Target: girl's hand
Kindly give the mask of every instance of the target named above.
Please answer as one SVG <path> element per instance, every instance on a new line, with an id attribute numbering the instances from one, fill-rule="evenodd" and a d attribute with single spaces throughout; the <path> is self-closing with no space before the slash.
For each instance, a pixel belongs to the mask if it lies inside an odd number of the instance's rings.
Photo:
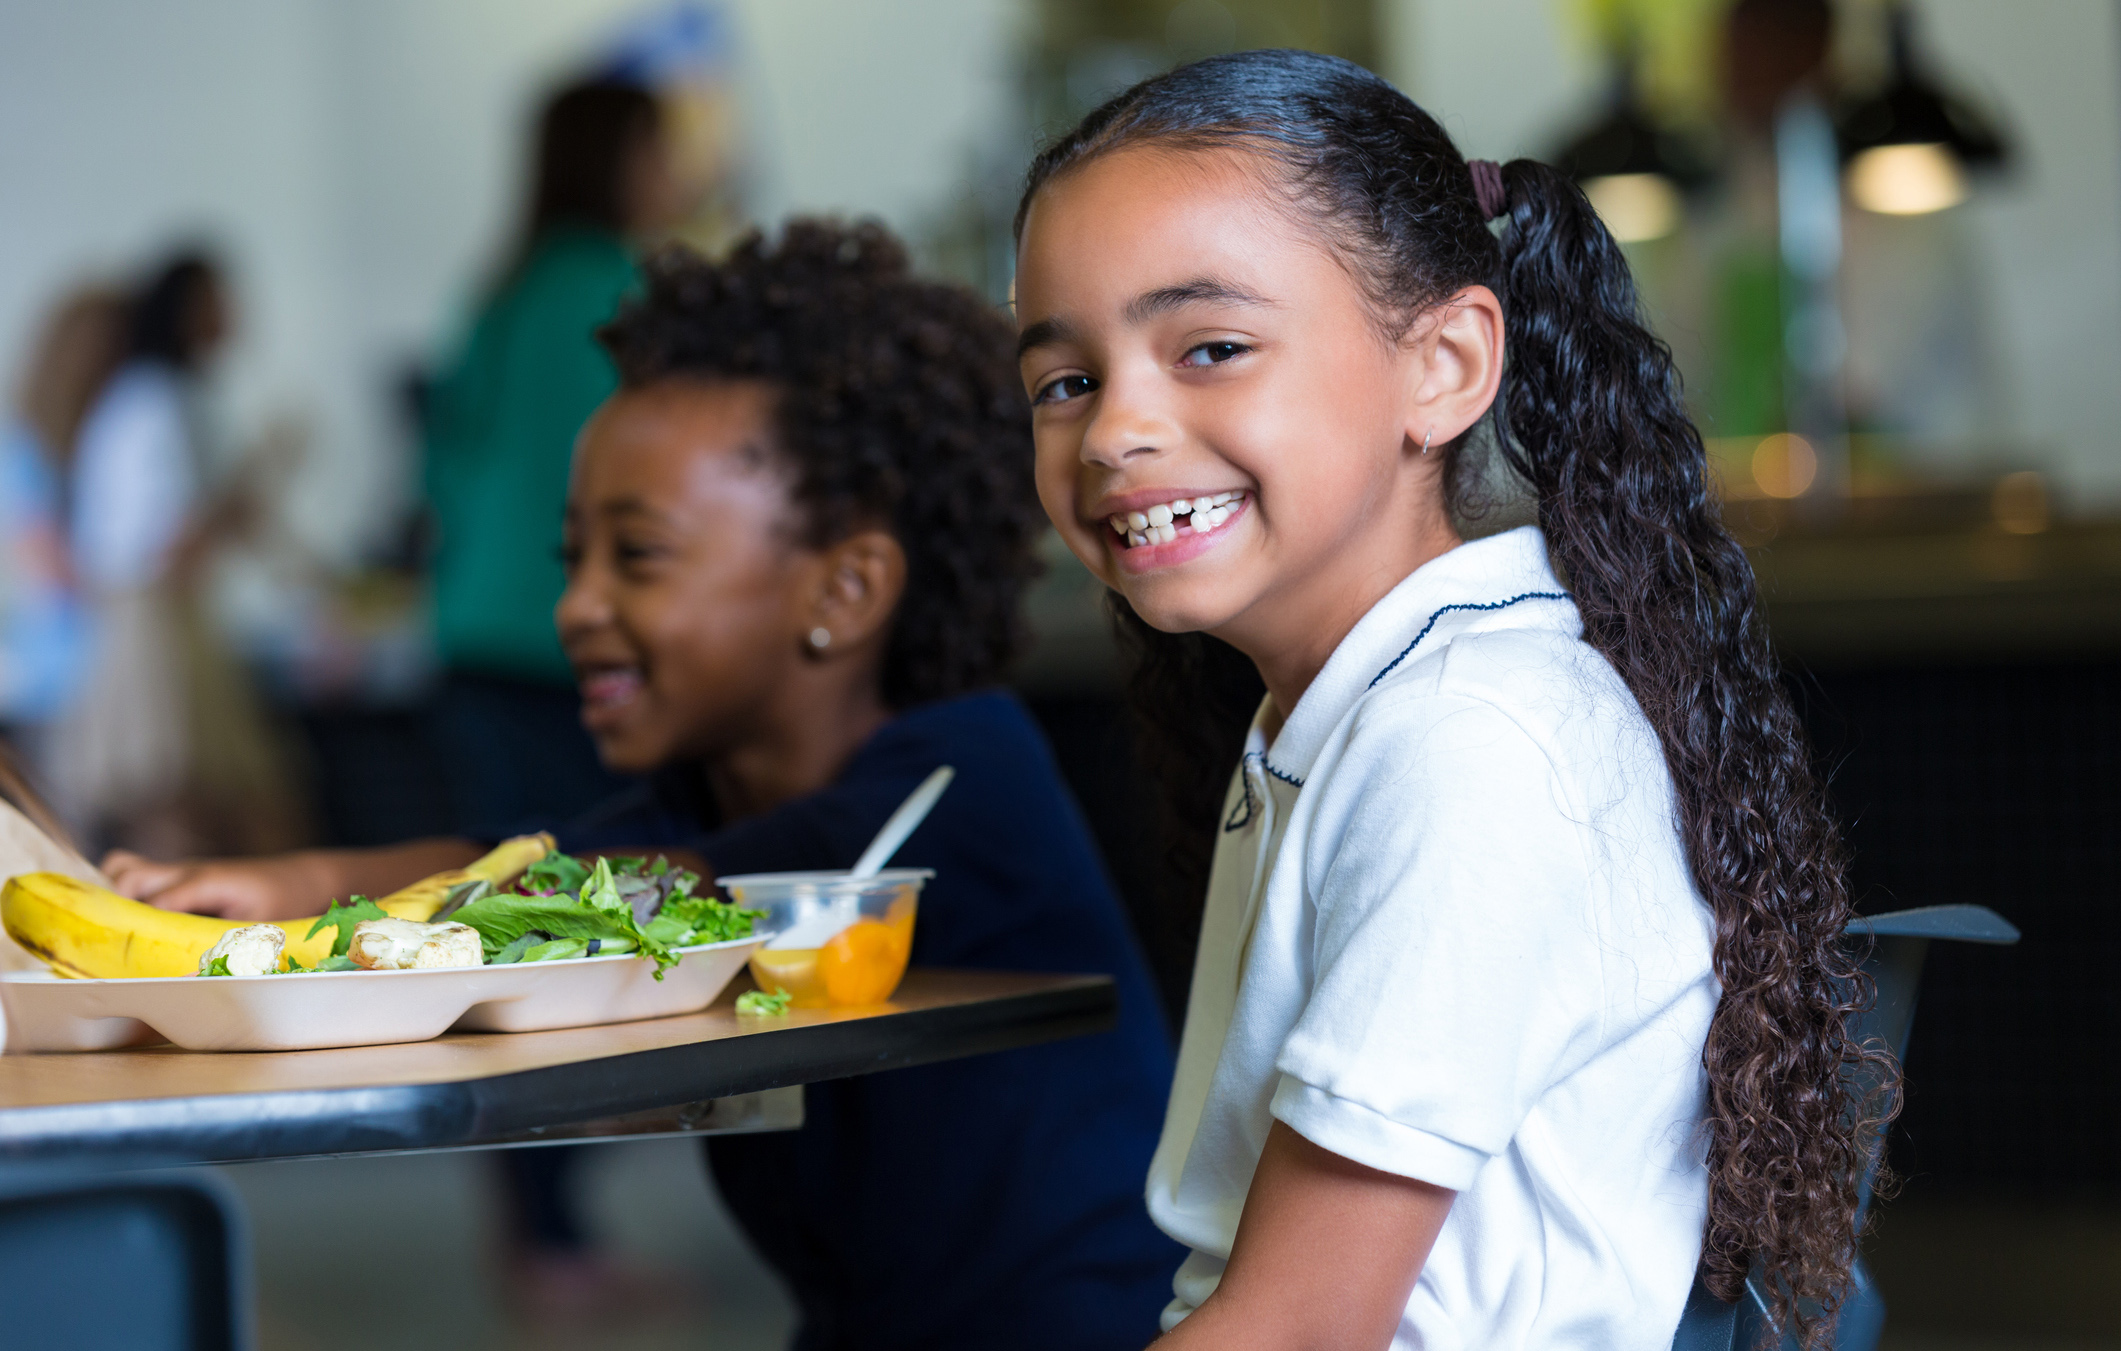
<path id="1" fill-rule="evenodd" d="M 1228 1265 L 1214 1294 L 1155 1346 L 1161 1351 L 1198 1347 L 1226 1351 L 1295 1351 L 1304 1347 L 1348 1351 L 1389 1347 L 1423 1265 L 1456 1195 L 1448 1189 L 1368 1168 L 1329 1152 L 1277 1121 L 1272 1127 L 1247 1196 Z"/>
<path id="2" fill-rule="evenodd" d="M 458 838 L 435 838 L 370 849 L 302 851 L 268 858 L 160 863 L 123 850 L 110 852 L 101 866 L 117 891 L 158 907 L 253 923 L 320 916 L 331 901 L 359 893 L 378 898 L 436 873 L 468 866 L 486 851 L 477 841 Z"/>
<path id="3" fill-rule="evenodd" d="M 331 881 L 315 856 L 296 854 L 257 860 L 198 860 L 164 864 L 120 849 L 108 855 L 101 866 L 118 892 L 163 908 L 252 923 L 297 918 L 322 912 L 332 889 Z"/>

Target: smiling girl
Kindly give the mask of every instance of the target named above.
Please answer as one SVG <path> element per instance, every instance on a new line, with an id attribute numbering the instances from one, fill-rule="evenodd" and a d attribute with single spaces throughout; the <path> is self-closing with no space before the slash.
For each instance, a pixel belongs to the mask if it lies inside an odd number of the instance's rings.
<path id="1" fill-rule="evenodd" d="M 1149 979 L 1083 821 L 1030 714 L 996 683 L 1020 644 L 1018 604 L 1041 526 L 1027 453 L 1028 411 L 1012 367 L 1007 320 L 973 294 L 911 276 L 902 247 L 879 227 L 794 221 L 777 242 L 749 239 L 719 264 L 673 250 L 647 267 L 641 292 L 601 334 L 622 379 L 576 447 L 565 518 L 566 588 L 555 617 L 583 694 L 583 718 L 606 765 L 648 780 L 573 823 L 546 822 L 570 852 L 683 851 L 712 873 L 848 868 L 906 794 L 942 763 L 957 769 L 955 782 L 895 858 L 937 872 L 922 894 L 911 959 L 918 965 L 1114 974 L 1121 1008 L 1113 1030 L 1046 1045 L 809 1086 L 802 1130 L 713 1140 L 707 1152 L 723 1197 L 801 1306 L 797 1351 L 1126 1350 L 1152 1328 L 1176 1251 L 1143 1214 L 1140 1191 L 1172 1062 Z M 323 896 L 385 891 L 481 853 L 480 841 L 438 839 L 367 851 L 320 851 L 268 860 L 163 865 L 127 856 L 105 863 L 116 885 L 156 904 L 251 919 L 313 914 Z"/>
<path id="2" fill-rule="evenodd" d="M 1252 52 L 1189 65 L 1122 93 L 1036 160 L 1018 218 L 1020 370 L 1033 401 L 1039 495 L 1073 552 L 1120 594 L 1151 655 L 1209 634 L 1252 659 L 1268 691 L 1218 806 L 1176 805 L 1217 840 L 1179 1065 L 1148 1187 L 1156 1222 L 1191 1249 L 1164 1317 L 1172 1347 L 1666 1348 L 1697 1271 L 1727 1300 L 1758 1262 L 1782 1313 L 1815 1337 L 1847 1285 L 1864 1133 L 1844 1072 L 1892 1073 L 1847 1028 L 1861 985 L 1839 938 L 1849 914 L 1839 845 L 1769 654 L 1747 559 L 1723 528 L 1666 349 L 1642 326 L 1622 255 L 1574 186 L 1539 163 L 1467 164 L 1433 119 L 1367 71 L 1312 53 Z M 1486 444 L 1537 499 L 1538 524 L 1466 544 L 1460 537 Z M 1213 711 L 1184 689 L 1149 719 L 1167 732 Z"/>

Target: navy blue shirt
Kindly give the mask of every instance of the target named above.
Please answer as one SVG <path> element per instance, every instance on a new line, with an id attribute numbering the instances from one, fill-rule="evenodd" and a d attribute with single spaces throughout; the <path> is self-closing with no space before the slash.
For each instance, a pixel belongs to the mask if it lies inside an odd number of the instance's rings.
<path id="1" fill-rule="evenodd" d="M 718 829 L 696 771 L 666 773 L 603 806 L 560 834 L 567 851 L 634 846 L 692 847 L 720 874 L 849 867 L 897 804 L 939 764 L 955 766 L 955 782 L 891 862 L 936 870 L 919 901 L 913 964 L 1114 975 L 1120 1023 L 1108 1034 L 809 1086 L 801 1131 L 711 1140 L 708 1155 L 722 1195 L 767 1260 L 790 1282 L 803 1312 L 797 1351 L 994 1348 L 1138 1351 L 1153 1339 L 1182 1250 L 1150 1225 L 1143 1193 L 1174 1064 L 1150 979 L 1080 813 L 1037 726 L 1014 696 L 990 691 L 910 709 L 873 735 L 826 790 Z"/>

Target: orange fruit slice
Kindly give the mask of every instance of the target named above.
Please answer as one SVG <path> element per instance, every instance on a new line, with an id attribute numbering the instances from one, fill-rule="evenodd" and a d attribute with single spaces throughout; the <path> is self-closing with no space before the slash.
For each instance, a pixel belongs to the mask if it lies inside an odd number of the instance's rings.
<path id="1" fill-rule="evenodd" d="M 872 1004 L 888 999 L 902 977 L 909 949 L 892 926 L 874 919 L 860 919 L 841 931 L 824 945 L 817 958 L 817 974 L 834 1004 Z"/>

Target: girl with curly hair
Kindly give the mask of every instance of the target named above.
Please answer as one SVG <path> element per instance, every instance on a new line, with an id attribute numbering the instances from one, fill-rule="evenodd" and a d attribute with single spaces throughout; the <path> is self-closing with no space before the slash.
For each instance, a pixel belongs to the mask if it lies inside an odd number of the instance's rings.
<path id="1" fill-rule="evenodd" d="M 1379 77 L 1329 56 L 1272 50 L 1215 58 L 1145 81 L 1101 107 L 1034 161 L 1018 219 L 1020 368 L 1033 408 L 1040 496 L 1065 541 L 1119 596 L 1180 826 L 1214 841 L 1185 1031 L 1148 1197 L 1157 1224 L 1190 1248 L 1163 1319 L 1171 1347 L 1667 1348 L 1696 1275 L 1729 1300 L 1757 1263 L 1786 1327 L 1819 1340 L 1847 1286 L 1869 1122 L 1852 1083 L 1890 1081 L 1890 1061 L 1851 1040 L 1860 973 L 1840 938 L 1850 914 L 1840 845 L 1770 655 L 1746 556 L 1724 529 L 1667 350 L 1642 324 L 1622 254 L 1576 188 L 1543 164 L 1466 162 L 1437 123 Z M 1487 445 L 1536 498 L 1537 523 L 1464 543 Z M 1202 757 L 1236 682 L 1214 676 L 1224 644 L 1250 660 L 1264 685 L 1236 766 Z"/>
<path id="2" fill-rule="evenodd" d="M 720 874 L 849 867 L 900 800 L 941 763 L 958 778 L 897 858 L 937 871 L 922 897 L 911 960 L 920 965 L 1114 973 L 1122 1007 L 1115 1031 L 1027 1049 L 810 1086 L 801 1131 L 715 1139 L 706 1151 L 725 1201 L 799 1303 L 801 1350 L 1015 1347 L 1133 1351 L 1152 1328 L 1179 1250 L 1151 1225 L 1139 1198 L 1173 1064 L 1149 977 L 1082 819 L 1028 711 L 996 685 L 1019 646 L 1018 602 L 1043 525 L 1032 484 L 1028 419 L 1005 317 L 966 290 L 912 277 L 902 247 L 879 227 L 795 221 L 776 243 L 753 237 L 720 264 L 674 250 L 649 262 L 641 291 L 602 332 L 622 385 L 583 431 L 569 489 L 558 631 L 582 692 L 583 719 L 609 768 L 648 776 L 645 784 L 555 831 L 569 852 L 668 852 Z M 478 855 L 481 842 L 448 839 L 252 862 L 114 867 L 113 882 L 161 905 L 255 919 L 314 913 L 325 896 L 380 892 Z"/>

